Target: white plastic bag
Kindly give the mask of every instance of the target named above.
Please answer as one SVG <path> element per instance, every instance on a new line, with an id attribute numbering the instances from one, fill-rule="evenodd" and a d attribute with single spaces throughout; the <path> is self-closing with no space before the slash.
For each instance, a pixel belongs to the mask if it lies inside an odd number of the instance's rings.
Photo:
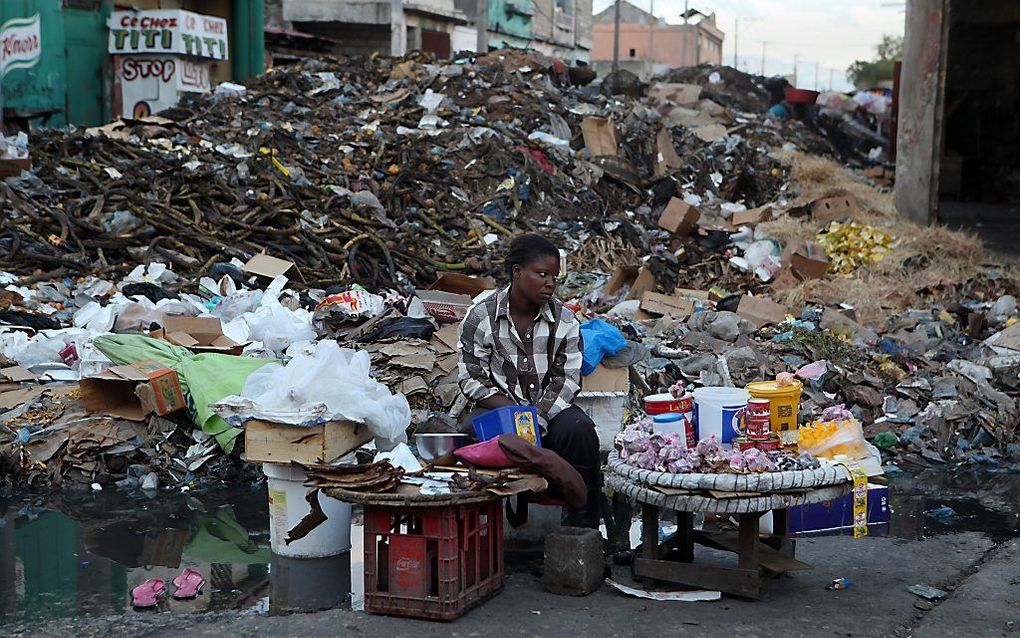
<path id="1" fill-rule="evenodd" d="M 391 394 L 387 387 L 370 376 L 371 359 L 367 352 L 342 348 L 333 340 L 319 341 L 311 355 L 300 354 L 283 366 L 267 366 L 252 373 L 248 378 L 240 396 L 228 397 L 210 408 L 232 424 L 255 418 L 298 425 L 310 425 L 330 420 L 347 420 L 365 424 L 375 436 L 379 449 L 391 449 L 396 442 L 403 440 L 411 417 L 410 408 L 403 394 Z"/>
<path id="2" fill-rule="evenodd" d="M 252 313 L 243 316 L 248 325 L 251 339 L 260 341 L 275 353 L 282 355 L 291 344 L 302 341 L 312 340 L 316 338 L 316 333 L 311 324 L 309 312 L 296 313 L 284 308 L 274 296 L 264 296 L 260 307 Z"/>

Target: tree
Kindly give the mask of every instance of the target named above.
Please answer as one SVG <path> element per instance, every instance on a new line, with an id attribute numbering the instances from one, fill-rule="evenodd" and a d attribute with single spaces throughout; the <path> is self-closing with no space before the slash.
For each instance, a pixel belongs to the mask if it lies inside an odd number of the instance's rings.
<path id="1" fill-rule="evenodd" d="M 870 61 L 858 60 L 852 63 L 847 70 L 847 78 L 855 86 L 860 89 L 872 87 L 884 81 L 893 80 L 894 63 L 902 57 L 903 47 L 903 37 L 885 35 L 876 47 L 876 58 Z"/>

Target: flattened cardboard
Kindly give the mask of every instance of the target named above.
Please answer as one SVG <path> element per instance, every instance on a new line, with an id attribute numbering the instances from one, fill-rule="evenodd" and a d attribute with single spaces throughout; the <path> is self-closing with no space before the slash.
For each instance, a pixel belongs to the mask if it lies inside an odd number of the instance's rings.
<path id="1" fill-rule="evenodd" d="M 791 243 L 784 252 L 782 262 L 789 265 L 794 275 L 800 279 L 815 279 L 824 277 L 829 267 L 829 262 L 826 252 L 819 244 L 809 241 Z"/>
<path id="2" fill-rule="evenodd" d="M 618 155 L 618 144 L 615 134 L 615 127 L 612 118 L 590 116 L 584 118 L 581 124 L 581 128 L 584 142 L 592 157 L 610 156 L 614 157 Z"/>
<path id="3" fill-rule="evenodd" d="M 427 289 L 450 293 L 470 296 L 472 299 L 483 292 L 496 289 L 496 281 L 489 277 L 477 277 L 451 272 L 439 272 L 436 281 Z"/>
<path id="4" fill-rule="evenodd" d="M 649 269 L 643 266 L 622 266 L 615 269 L 613 274 L 603 290 L 608 297 L 616 296 L 625 286 L 630 286 L 629 293 L 625 296 L 624 301 L 639 299 L 646 291 L 654 291 L 656 287 L 654 277 Z"/>
<path id="5" fill-rule="evenodd" d="M 778 324 L 785 320 L 789 310 L 784 306 L 766 298 L 744 295 L 740 299 L 737 312 L 739 316 L 752 322 L 759 328 L 767 324 Z"/>
<path id="6" fill-rule="evenodd" d="M 683 166 L 681 158 L 677 155 L 673 142 L 673 136 L 670 130 L 666 128 L 661 128 L 658 133 L 656 139 L 656 149 L 655 170 L 656 176 L 664 176 L 672 173 Z"/>
<path id="7" fill-rule="evenodd" d="M 629 374 L 629 368 L 609 368 L 600 364 L 592 374 L 582 377 L 582 392 L 599 392 L 614 393 L 629 392 L 630 387 Z"/>
<path id="8" fill-rule="evenodd" d="M 252 420 L 245 423 L 245 455 L 248 462 L 255 461 L 289 464 L 295 462 L 307 464 L 330 463 L 369 442 L 373 437 L 366 425 L 345 421 L 334 421 L 311 427 L 301 427 L 258 420 Z"/>
<path id="9" fill-rule="evenodd" d="M 699 85 L 680 83 L 657 83 L 650 88 L 648 92 L 649 97 L 659 101 L 668 101 L 678 105 L 687 105 L 697 103 L 700 97 L 703 88 Z"/>
<path id="10" fill-rule="evenodd" d="M 243 267 L 244 272 L 271 279 L 285 274 L 295 267 L 295 263 L 264 254 L 257 254 L 250 259 Z"/>
<path id="11" fill-rule="evenodd" d="M 731 227 L 736 228 L 743 226 L 754 226 L 760 223 L 773 220 L 773 210 L 771 206 L 764 206 L 753 209 L 734 213 L 730 218 L 729 222 Z"/>
<path id="12" fill-rule="evenodd" d="M 7 392 L 0 393 L 0 411 L 7 411 L 23 404 L 34 400 L 45 392 L 46 388 L 42 386 L 36 386 Z"/>
<path id="13" fill-rule="evenodd" d="M 0 369 L 0 379 L 14 383 L 20 383 L 26 381 L 33 381 L 37 380 L 37 376 L 28 370 L 19 366 L 13 366 L 6 368 Z"/>
<path id="14" fill-rule="evenodd" d="M 642 295 L 640 309 L 654 315 L 658 315 L 682 319 L 689 317 L 694 309 L 695 302 L 691 299 L 652 292 L 647 292 Z"/>
<path id="15" fill-rule="evenodd" d="M 814 201 L 810 206 L 811 219 L 827 223 L 836 220 L 854 216 L 859 211 L 859 205 L 856 199 L 850 195 L 824 198 Z"/>
<path id="16" fill-rule="evenodd" d="M 983 342 L 986 344 L 1008 349 L 1016 351 L 1020 351 L 1020 323 L 1016 323 L 996 333 Z"/>
<path id="17" fill-rule="evenodd" d="M 672 198 L 661 215 L 658 222 L 659 227 L 678 237 L 688 236 L 694 229 L 700 217 L 700 211 L 683 200 L 678 198 Z"/>
<path id="18" fill-rule="evenodd" d="M 441 354 L 445 352 L 450 353 L 456 353 L 459 348 L 459 327 L 453 324 L 449 324 L 444 326 L 434 333 L 430 343 L 435 347 L 437 351 Z"/>
<path id="19" fill-rule="evenodd" d="M 710 143 L 723 138 L 729 133 L 726 127 L 720 124 L 709 124 L 711 125 L 700 126 L 692 130 L 693 134 L 704 142 Z"/>
<path id="20" fill-rule="evenodd" d="M 148 413 L 163 415 L 185 408 L 185 403 L 176 372 L 152 360 L 138 361 L 131 365 L 115 366 L 96 376 L 83 378 L 80 382 L 81 394 L 86 412 L 103 414 L 135 421 L 142 421 Z"/>

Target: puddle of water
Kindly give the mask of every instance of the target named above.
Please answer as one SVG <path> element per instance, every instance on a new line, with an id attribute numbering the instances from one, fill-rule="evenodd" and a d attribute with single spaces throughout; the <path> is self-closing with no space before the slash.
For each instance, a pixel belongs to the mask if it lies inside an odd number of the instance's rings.
<path id="1" fill-rule="evenodd" d="M 271 555 L 267 496 L 264 487 L 256 490 L 240 488 L 209 491 L 194 495 L 161 495 L 154 499 L 109 492 L 55 497 L 39 506 L 16 501 L 0 502 L 0 623 L 125 613 L 191 613 L 232 609 L 271 614 L 341 607 L 361 608 L 363 601 L 363 576 L 360 511 L 355 513 L 351 552 L 329 559 L 299 560 Z M 150 578 L 163 578 L 172 593 L 172 579 L 186 566 L 197 569 L 207 581 L 200 596 L 192 600 L 174 600 L 168 596 L 155 610 L 133 610 L 130 590 Z"/>

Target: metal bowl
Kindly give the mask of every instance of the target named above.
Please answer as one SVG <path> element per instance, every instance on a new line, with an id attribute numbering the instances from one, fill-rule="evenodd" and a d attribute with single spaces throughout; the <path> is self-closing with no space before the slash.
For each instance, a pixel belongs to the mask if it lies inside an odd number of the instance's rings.
<path id="1" fill-rule="evenodd" d="M 422 460 L 429 462 L 446 455 L 467 443 L 470 437 L 466 434 L 452 433 L 423 433 L 414 435 L 418 453 Z"/>

